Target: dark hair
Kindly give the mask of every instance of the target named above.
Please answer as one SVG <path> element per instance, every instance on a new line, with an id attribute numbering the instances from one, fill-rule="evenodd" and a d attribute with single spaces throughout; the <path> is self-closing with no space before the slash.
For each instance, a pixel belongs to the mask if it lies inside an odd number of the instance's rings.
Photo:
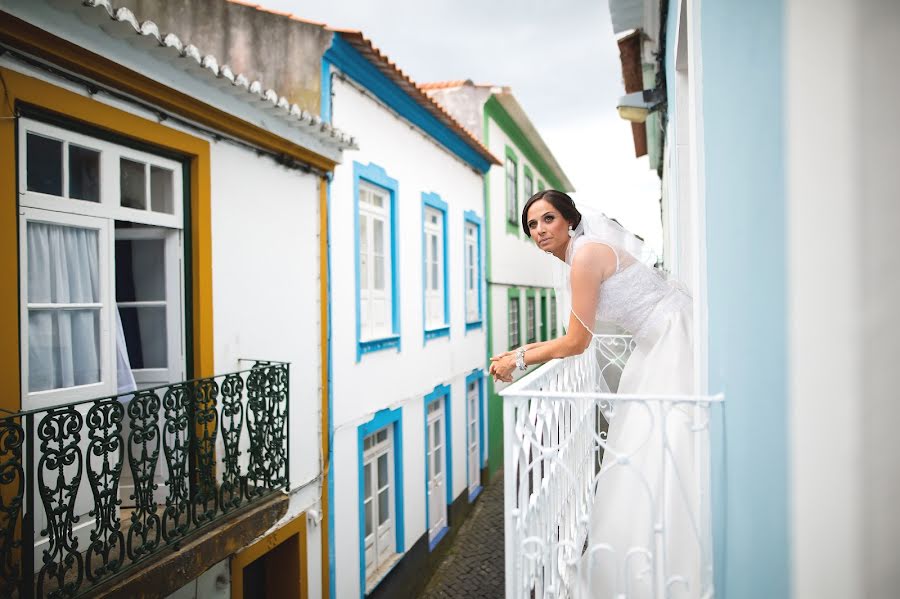
<path id="1" fill-rule="evenodd" d="M 527 214 L 532 204 L 540 200 L 544 200 L 550 203 L 562 216 L 565 219 L 571 223 L 572 227 L 577 227 L 581 220 L 582 216 L 571 197 L 566 193 L 552 189 L 548 189 L 536 193 L 528 199 L 524 206 L 521 217 L 522 227 L 527 237 L 530 233 L 527 222 Z"/>

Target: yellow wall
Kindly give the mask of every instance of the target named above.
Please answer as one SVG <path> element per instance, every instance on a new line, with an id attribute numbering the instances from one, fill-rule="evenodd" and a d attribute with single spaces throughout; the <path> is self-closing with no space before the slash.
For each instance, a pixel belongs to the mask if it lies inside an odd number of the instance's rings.
<path id="1" fill-rule="evenodd" d="M 24 102 L 109 131 L 184 154 L 190 159 L 190 191 L 192 262 L 192 320 L 194 376 L 214 375 L 213 349 L 212 262 L 210 212 L 210 149 L 206 141 L 112 107 L 53 85 L 0 66 L 0 99 L 0 117 L 11 117 L 16 102 Z M 3 118 L 0 122 L 0 241 L 0 280 L 6 283 L 0 287 L 0 328 L 4 333 L 0 338 L 0 360 L 10 366 L 5 377 L 0 378 L 0 408 L 17 411 L 21 405 L 21 387 L 19 361 L 19 322 L 17 193 L 16 178 L 17 173 L 15 119 Z"/>

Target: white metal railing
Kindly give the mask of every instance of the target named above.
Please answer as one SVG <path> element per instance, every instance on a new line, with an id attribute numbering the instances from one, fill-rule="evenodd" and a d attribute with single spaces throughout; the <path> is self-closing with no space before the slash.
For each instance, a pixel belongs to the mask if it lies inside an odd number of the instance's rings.
<path id="1" fill-rule="evenodd" d="M 710 532 L 708 428 L 710 405 L 723 401 L 722 397 L 611 394 L 634 345 L 628 335 L 598 335 L 588 350 L 580 355 L 547 363 L 501 391 L 504 403 L 505 549 L 507 599 L 603 598 L 705 598 L 713 596 Z"/>

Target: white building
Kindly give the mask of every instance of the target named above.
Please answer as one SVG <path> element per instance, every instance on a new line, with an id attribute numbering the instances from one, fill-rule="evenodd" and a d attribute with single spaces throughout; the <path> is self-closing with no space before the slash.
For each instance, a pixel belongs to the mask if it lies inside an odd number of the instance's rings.
<path id="1" fill-rule="evenodd" d="M 535 127 L 508 87 L 477 85 L 468 80 L 426 84 L 421 87 L 482 140 L 494 155 L 503 157 L 504 164 L 493 166 L 486 176 L 487 244 L 486 262 L 488 325 L 488 357 L 531 342 L 548 339 L 560 334 L 553 286 L 554 258 L 537 249 L 521 227 L 521 211 L 525 203 L 535 192 L 549 188 L 565 192 L 575 191 L 572 185 Z M 489 431 L 488 439 L 491 475 L 502 466 L 502 433 L 501 404 L 492 380 L 488 380 L 489 414 Z"/>
<path id="2" fill-rule="evenodd" d="M 498 159 L 423 93 L 359 32 L 336 31 L 323 65 L 323 115 L 337 127 L 352 129 L 359 140 L 359 150 L 347 153 L 330 186 L 331 339 L 333 451 L 330 472 L 330 524 L 333 528 L 332 597 L 412 597 L 427 579 L 422 569 L 434 568 L 453 535 L 481 489 L 484 462 L 486 312 L 483 251 L 485 234 L 483 175 Z"/>
<path id="3" fill-rule="evenodd" d="M 20 585 L 19 596 L 48 594 L 64 583 L 72 587 L 64 593 L 243 597 L 245 584 L 279 596 L 321 595 L 320 492 L 322 480 L 321 423 L 325 384 L 324 305 L 320 293 L 327 248 L 321 231 L 328 175 L 353 141 L 254 81 L 250 82 L 180 38 L 105 2 L 6 1 L 0 4 L 3 176 L 3 287 L 0 311 L 6 329 L 2 408 L 10 412 L 35 411 L 0 420 L 3 435 L 23 431 L 3 448 L 3 460 L 26 460 L 18 475 L 0 481 L 4 498 L 19 496 L 24 502 L 0 516 L 4 535 L 21 534 L 27 552 L 3 542 L 1 595 Z"/>

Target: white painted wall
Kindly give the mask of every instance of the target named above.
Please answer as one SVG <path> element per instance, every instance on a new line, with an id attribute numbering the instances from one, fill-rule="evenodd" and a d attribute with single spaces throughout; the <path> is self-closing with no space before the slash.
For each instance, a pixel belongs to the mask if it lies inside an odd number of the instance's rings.
<path id="1" fill-rule="evenodd" d="M 789 259 L 790 361 L 790 445 L 791 455 L 792 593 L 795 598 L 894 597 L 900 587 L 900 520 L 896 508 L 900 493 L 899 442 L 895 428 L 900 415 L 897 393 L 900 377 L 895 363 L 900 351 L 900 327 L 896 316 L 900 298 L 898 232 L 900 217 L 896 165 L 900 155 L 900 116 L 893 108 L 900 100 L 900 87 L 892 74 L 900 47 L 900 7 L 893 0 L 867 0 L 856 2 L 789 0 L 786 4 L 786 110 Z"/>
<path id="2" fill-rule="evenodd" d="M 482 176 L 350 82 L 333 78 L 333 125 L 354 133 L 361 150 L 344 153 L 344 163 L 336 168 L 331 188 L 331 266 L 333 346 L 333 388 L 336 597 L 353 597 L 359 595 L 359 468 L 357 428 L 381 409 L 401 407 L 403 416 L 404 520 L 406 550 L 426 532 L 423 397 L 440 384 L 451 385 L 452 460 L 453 468 L 452 495 L 457 498 L 466 489 L 465 416 L 465 376 L 485 364 L 485 329 L 465 330 L 463 272 L 464 211 L 472 210 L 483 219 L 483 191 Z M 388 176 L 398 181 L 398 257 L 401 351 L 390 349 L 365 354 L 357 361 L 353 175 L 353 161 L 366 165 L 373 163 L 383 168 Z M 423 342 L 422 243 L 422 192 L 436 192 L 448 205 L 447 222 L 451 336 Z M 486 298 L 483 294 L 482 307 L 485 322 Z"/>

